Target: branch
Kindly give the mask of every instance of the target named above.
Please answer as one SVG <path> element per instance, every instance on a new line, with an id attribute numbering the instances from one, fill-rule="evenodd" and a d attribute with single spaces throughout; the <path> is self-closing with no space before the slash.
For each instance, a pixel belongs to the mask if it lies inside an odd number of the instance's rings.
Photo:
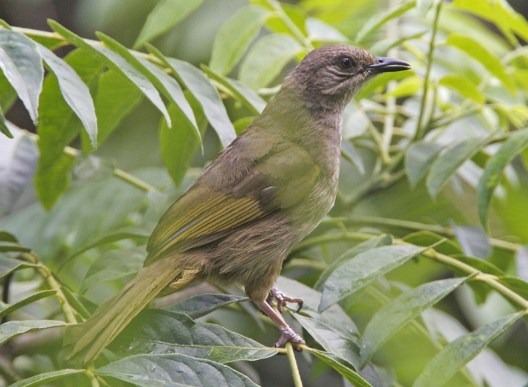
<path id="1" fill-rule="evenodd" d="M 413 230 L 425 230 L 440 234 L 444 236 L 454 237 L 455 233 L 451 228 L 443 226 L 399 219 L 384 218 L 371 216 L 359 216 L 355 215 L 349 218 L 333 218 L 337 221 L 345 223 L 364 223 L 380 225 L 392 227 L 403 228 Z M 495 238 L 489 238 L 490 244 L 494 247 L 513 252 L 517 252 L 522 246 L 516 243 L 510 242 Z"/>
<path id="2" fill-rule="evenodd" d="M 438 24 L 441 8 L 444 1 L 439 1 L 435 9 L 431 38 L 429 44 L 429 48 L 427 56 L 427 60 L 425 77 L 423 86 L 422 97 L 420 105 L 419 116 L 418 116 L 416 129 L 414 137 L 414 141 L 420 140 L 424 137 L 427 126 L 422 123 L 425 112 L 431 74 L 432 65 L 433 61 L 433 56 L 435 48 L 435 41 L 438 28 Z"/>
<path id="3" fill-rule="evenodd" d="M 56 280 L 53 274 L 50 269 L 46 266 L 34 252 L 28 253 L 23 253 L 19 256 L 24 260 L 33 263 L 50 288 L 56 292 L 55 296 L 60 305 L 65 318 L 66 322 L 73 324 L 77 323 L 77 320 L 75 316 L 75 312 L 74 308 L 70 305 L 65 294 L 62 289 L 62 285 Z"/>
<path id="4" fill-rule="evenodd" d="M 286 352 L 290 365 L 291 370 L 292 372 L 292 376 L 294 384 L 295 387 L 301 387 L 303 386 L 298 367 L 295 357 L 294 350 L 292 344 L 288 342 L 286 345 Z"/>
<path id="5" fill-rule="evenodd" d="M 453 269 L 461 271 L 466 274 L 474 276 L 474 280 L 483 282 L 503 296 L 508 300 L 519 307 L 528 314 L 528 300 L 523 297 L 511 289 L 501 283 L 497 277 L 481 271 L 467 264 L 449 256 L 442 254 L 431 248 L 422 253 L 423 256 L 441 263 Z M 310 238 L 297 245 L 295 252 L 298 252 L 303 249 L 326 243 L 331 243 L 341 241 L 348 241 L 352 240 L 361 241 L 366 241 L 380 234 L 372 234 L 356 232 L 342 232 L 344 233 L 326 235 Z M 394 239 L 393 243 L 397 245 L 414 245 L 401 239 Z"/>
<path id="6" fill-rule="evenodd" d="M 280 3 L 275 0 L 265 0 L 266 4 L 272 9 L 274 10 L 276 15 L 285 25 L 295 38 L 309 50 L 313 50 L 314 48 L 312 44 L 305 36 L 302 32 L 292 21 L 289 17 L 284 11 L 281 6 Z"/>
<path id="7" fill-rule="evenodd" d="M 117 168 L 113 168 L 112 172 L 114 176 L 136 188 L 145 192 L 158 191 L 157 188 L 138 178 L 121 169 Z M 64 154 L 77 158 L 81 156 L 81 152 L 73 147 L 67 146 L 63 149 Z M 39 136 L 36 134 L 32 133 L 28 131 L 25 131 L 27 136 L 31 137 L 37 143 Z"/>

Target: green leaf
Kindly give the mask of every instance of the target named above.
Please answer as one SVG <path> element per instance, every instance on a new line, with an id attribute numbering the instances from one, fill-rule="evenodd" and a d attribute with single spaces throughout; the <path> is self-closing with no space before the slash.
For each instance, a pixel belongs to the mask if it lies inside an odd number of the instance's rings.
<path id="1" fill-rule="evenodd" d="M 294 316 L 315 340 L 320 345 L 328 352 L 346 361 L 357 369 L 359 369 L 359 348 L 356 342 L 342 333 L 342 332 L 335 329 L 325 322 L 296 314 Z"/>
<path id="2" fill-rule="evenodd" d="M 62 378 L 67 377 L 73 375 L 85 374 L 87 370 L 81 369 L 66 369 L 68 368 L 59 370 L 47 372 L 38 374 L 33 376 L 16 382 L 10 385 L 12 387 L 31 387 L 38 386 L 44 384 L 51 385 L 50 383 Z"/>
<path id="3" fill-rule="evenodd" d="M 253 46 L 240 66 L 239 78 L 241 82 L 255 90 L 265 87 L 278 76 L 288 62 L 303 51 L 302 46 L 293 38 L 289 35 L 283 34 L 271 34 L 262 38 Z"/>
<path id="4" fill-rule="evenodd" d="M 185 121 L 190 127 L 194 129 L 193 133 L 201 146 L 201 134 L 198 129 L 192 108 L 187 101 L 180 86 L 175 79 L 168 75 L 157 66 L 145 59 L 139 54 L 134 55 L 125 47 L 115 40 L 101 33 L 95 34 L 107 45 L 119 54 L 140 71 L 165 95 L 168 100 L 174 104 L 176 108 L 181 110 L 181 119 Z M 166 119 L 168 126 L 172 127 L 170 115 Z"/>
<path id="5" fill-rule="evenodd" d="M 369 18 L 363 25 L 356 35 L 354 40 L 357 44 L 362 41 L 369 35 L 378 29 L 389 21 L 402 15 L 415 6 L 415 1 L 409 1 L 398 5 L 391 9 L 387 10 L 383 12 L 379 12 L 374 16 Z"/>
<path id="6" fill-rule="evenodd" d="M 14 259 L 2 257 L 0 255 L 0 279 L 3 278 L 13 272 L 17 270 L 27 268 L 32 266 L 30 263 Z"/>
<path id="7" fill-rule="evenodd" d="M 321 274 L 314 287 L 314 288 L 319 289 L 323 288 L 324 284 L 330 275 L 342 264 L 346 261 L 350 260 L 354 258 L 359 254 L 367 251 L 377 247 L 383 246 L 392 245 L 392 237 L 388 235 L 381 235 L 367 240 L 353 247 L 346 251 L 339 257 L 331 262 L 325 269 Z"/>
<path id="8" fill-rule="evenodd" d="M 73 154 L 65 154 L 64 149 L 78 134 L 81 128 L 81 123 L 76 115 L 65 101 L 56 76 L 52 74 L 45 79 L 39 107 L 39 124 L 37 131 L 39 135 L 38 144 L 40 156 L 35 177 L 35 187 L 40 201 L 45 208 L 50 209 L 66 188 L 70 178 L 70 173 L 75 161 Z M 72 67 L 76 69 L 80 77 L 86 84 L 91 85 L 95 82 L 104 64 L 86 50 L 79 49 L 70 53 L 64 60 Z"/>
<path id="9" fill-rule="evenodd" d="M 200 146 L 200 142 L 198 141 L 193 133 L 195 130 L 183 117 L 182 110 L 172 105 L 169 108 L 169 113 L 173 121 L 181 124 L 171 130 L 163 120 L 160 124 L 160 139 L 161 155 L 166 168 L 175 184 L 179 186 L 187 172 L 193 157 Z M 201 105 L 191 96 L 189 98 L 194 108 L 200 126 L 205 132 L 206 121 Z"/>
<path id="10" fill-rule="evenodd" d="M 460 261 L 467 264 L 480 271 L 486 273 L 496 276 L 503 276 L 504 272 L 496 266 L 488 261 L 478 258 L 462 255 L 454 255 L 455 258 Z M 460 272 L 461 274 L 465 274 L 461 271 Z"/>
<path id="11" fill-rule="evenodd" d="M 0 231 L 0 241 L 6 242 L 10 242 L 17 243 L 18 241 L 16 237 L 12 234 L 8 232 L 4 231 Z"/>
<path id="12" fill-rule="evenodd" d="M 262 0 L 252 0 L 252 2 L 260 5 L 271 11 L 271 15 L 266 22 L 267 29 L 275 33 L 292 34 L 292 31 L 297 30 L 298 34 L 303 36 L 303 40 L 306 35 L 306 17 L 307 15 L 302 8 L 294 4 L 288 4 L 285 2 Z"/>
<path id="13" fill-rule="evenodd" d="M 232 93 L 234 97 L 250 109 L 256 114 L 260 114 L 266 105 L 266 102 L 257 93 L 235 80 L 225 77 L 206 66 L 202 65 L 201 67 L 208 77 L 224 86 L 226 88 Z"/>
<path id="14" fill-rule="evenodd" d="M 9 315 L 16 310 L 20 309 L 22 307 L 44 298 L 52 296 L 56 294 L 56 290 L 45 290 L 33 294 L 12 304 L 7 304 L 0 302 L 0 317 Z"/>
<path id="15" fill-rule="evenodd" d="M 42 161 L 43 157 L 40 158 L 36 176 L 35 177 L 35 186 L 40 201 L 44 208 L 51 209 L 58 199 L 66 189 L 68 187 L 70 180 L 70 174 L 71 170 L 75 164 L 75 159 L 72 155 L 66 154 L 62 154 L 53 164 L 48 166 L 47 168 L 43 166 L 44 162 Z M 47 147 L 47 145 L 40 145 L 45 143 L 40 136 L 39 141 L 39 148 L 43 149 Z"/>
<path id="16" fill-rule="evenodd" d="M 477 190 L 477 202 L 480 221 L 483 226 L 487 228 L 488 212 L 492 196 L 496 188 L 499 184 L 504 170 L 508 164 L 528 146 L 528 129 L 524 129 L 513 134 L 502 144 L 499 149 L 488 161 L 480 178 Z"/>
<path id="17" fill-rule="evenodd" d="M 397 298 L 384 306 L 374 315 L 367 325 L 363 336 L 361 352 L 361 365 L 366 364 L 378 349 L 391 337 L 410 321 L 416 317 L 422 312 L 442 299 L 467 281 L 468 277 L 464 278 L 459 278 L 440 280 L 424 284 L 416 288 L 406 291 Z"/>
<path id="18" fill-rule="evenodd" d="M 444 86 L 453 90 L 457 92 L 462 96 L 466 98 L 474 101 L 479 104 L 483 104 L 486 100 L 486 96 L 479 90 L 477 86 L 466 77 L 454 74 L 450 74 L 443 77 L 439 80 L 439 85 Z"/>
<path id="19" fill-rule="evenodd" d="M 521 246 L 517 251 L 515 255 L 516 271 L 516 275 L 524 281 L 528 281 L 528 246 Z"/>
<path id="20" fill-rule="evenodd" d="M 216 324 L 196 322 L 186 315 L 165 310 L 154 309 L 145 311 L 125 330 L 117 341 L 127 343 L 124 347 L 127 354 L 135 353 L 164 354 L 177 353 L 217 362 L 222 364 L 241 360 L 257 360 L 271 356 L 277 353 L 276 349 L 263 346 L 255 341 Z"/>
<path id="21" fill-rule="evenodd" d="M 29 133 L 16 127 L 12 126 L 11 129 L 13 131 L 14 137 L 4 149 L 4 153 L 2 162 L 0 166 L 0 214 L 6 214 L 11 213 L 20 201 L 21 196 L 26 189 L 31 185 L 34 175 L 39 156 L 35 138 Z"/>
<path id="22" fill-rule="evenodd" d="M 319 310 L 324 311 L 333 304 L 354 293 L 361 289 L 376 279 L 404 263 L 413 257 L 421 253 L 425 249 L 417 246 L 383 246 L 358 254 L 354 259 L 347 261 L 338 267 L 329 277 L 325 282 Z"/>
<path id="23" fill-rule="evenodd" d="M 44 74 L 41 57 L 38 50 L 37 44 L 20 33 L 5 29 L 0 29 L 0 67 L 9 82 L 16 91 L 20 99 L 26 108 L 32 120 L 35 124 L 38 120 L 38 108 L 39 96 L 42 89 Z"/>
<path id="24" fill-rule="evenodd" d="M 348 43 L 348 38 L 332 26 L 319 19 L 311 17 L 308 17 L 306 21 L 306 27 L 308 35 L 308 39 L 313 42 L 315 41 L 319 42 L 334 43 Z"/>
<path id="25" fill-rule="evenodd" d="M 207 77 L 197 68 L 186 62 L 171 58 L 167 58 L 158 52 L 153 53 L 164 61 L 179 77 L 203 108 L 204 113 L 210 124 L 215 130 L 223 147 L 227 147 L 236 137 L 236 133 L 218 92 L 213 86 Z"/>
<path id="26" fill-rule="evenodd" d="M 321 298 L 321 293 L 297 281 L 281 276 L 276 283 L 278 288 L 285 294 L 296 297 L 302 296 L 304 301 L 302 311 L 311 318 L 331 327 L 334 331 L 342 333 L 340 335 L 353 341 L 358 335 L 358 330 L 354 322 L 348 314 L 337 304 L 332 305 L 321 314 L 318 310 L 319 302 Z"/>
<path id="27" fill-rule="evenodd" d="M 528 282 L 514 276 L 510 276 L 504 275 L 498 278 L 499 282 L 505 285 L 514 291 L 518 294 L 526 299 L 528 298 Z"/>
<path id="28" fill-rule="evenodd" d="M 432 161 L 436 158 L 442 148 L 441 145 L 433 142 L 417 141 L 412 144 L 407 150 L 405 154 L 405 168 L 411 187 L 415 188 L 418 183 L 426 174 L 431 165 Z"/>
<path id="29" fill-rule="evenodd" d="M 145 253 L 144 248 L 132 248 L 128 249 L 111 250 L 104 253 L 96 259 L 87 272 L 80 291 L 83 292 L 92 287 L 110 281 L 130 276 L 136 273 L 142 268 L 145 257 Z"/>
<path id="30" fill-rule="evenodd" d="M 98 138 L 98 145 L 102 144 L 108 137 L 124 117 L 141 101 L 142 94 L 121 72 L 111 69 L 102 74 L 99 78 L 97 88 L 97 93 L 95 97 L 95 105 L 97 118 L 99 127 Z M 84 151 L 90 151 L 85 146 Z"/>
<path id="31" fill-rule="evenodd" d="M 493 75 L 501 81 L 511 92 L 515 92 L 516 87 L 510 76 L 506 71 L 504 66 L 498 58 L 479 42 L 465 35 L 458 33 L 451 33 L 447 39 L 447 44 L 457 48 L 464 52 L 478 61 Z"/>
<path id="32" fill-rule="evenodd" d="M 417 33 L 406 36 L 400 37 L 393 37 L 385 39 L 380 40 L 374 43 L 369 49 L 372 54 L 376 56 L 381 56 L 386 54 L 390 49 L 394 47 L 398 47 L 402 46 L 405 42 L 416 39 L 420 39 L 423 36 L 429 31 L 425 30 Z"/>
<path id="33" fill-rule="evenodd" d="M 148 194 L 111 176 L 103 174 L 91 179 L 86 180 L 84 184 L 75 184 L 52 210 L 46 212 L 37 202 L 0 219 L 0 229 L 5 229 L 20 237 L 22 243 L 34 249 L 45 262 L 55 268 L 70 254 L 98 241 L 102 238 L 119 230 L 133 222 L 138 222 L 145 209 Z M 152 184 L 158 184 L 169 179 L 163 168 L 149 168 L 137 174 L 138 177 Z M 80 284 L 79 275 L 85 271 L 67 267 L 72 270 L 62 270 L 60 278 L 69 283 Z M 74 260 L 79 269 L 85 266 L 85 262 Z M 157 203 L 148 203 L 152 205 Z"/>
<path id="34" fill-rule="evenodd" d="M 365 174 L 365 167 L 361 155 L 357 149 L 351 141 L 343 141 L 341 145 L 341 157 L 347 161 L 354 166 L 361 176 Z"/>
<path id="35" fill-rule="evenodd" d="M 20 245 L 17 243 L 1 243 L 0 246 L 0 252 L 27 252 L 31 251 L 31 249 Z"/>
<path id="36" fill-rule="evenodd" d="M 67 62 L 56 56 L 54 53 L 43 46 L 38 47 L 39 52 L 47 66 L 56 77 L 62 94 L 64 99 L 81 121 L 93 147 L 97 147 L 97 119 L 94 104 L 88 87 L 74 70 L 70 66 Z"/>
<path id="37" fill-rule="evenodd" d="M 333 358 L 331 353 L 324 352 L 316 349 L 311 348 L 307 348 L 308 351 L 322 361 L 331 367 L 350 382 L 356 387 L 373 387 L 366 380 L 353 370 L 348 367 L 337 361 Z"/>
<path id="38" fill-rule="evenodd" d="M 163 115 L 166 119 L 170 120 L 167 110 L 158 91 L 145 75 L 138 70 L 122 56 L 102 45 L 97 42 L 87 42 L 80 37 L 54 21 L 48 21 L 51 28 L 76 46 L 84 49 L 101 57 L 109 64 L 111 68 L 120 72 L 128 78 L 147 98 Z"/>
<path id="39" fill-rule="evenodd" d="M 490 22 L 495 24 L 508 39 L 514 47 L 518 44 L 515 33 L 525 40 L 528 40 L 528 23 L 525 17 L 517 12 L 505 1 L 494 1 L 476 2 L 473 0 L 454 0 L 453 6 L 476 15 Z"/>
<path id="40" fill-rule="evenodd" d="M 145 43 L 166 32 L 198 8 L 202 4 L 203 0 L 160 0 L 149 14 L 145 23 L 134 44 L 134 48 L 139 48 Z"/>
<path id="41" fill-rule="evenodd" d="M 507 316 L 483 326 L 468 334 L 462 336 L 453 341 L 441 351 L 430 361 L 414 383 L 413 387 L 429 387 L 442 386 L 460 369 L 494 340 L 503 333 L 517 321 L 524 316 L 524 312 L 519 312 Z"/>
<path id="42" fill-rule="evenodd" d="M 13 134 L 10 131 L 7 125 L 6 120 L 0 105 L 0 132 L 7 136 L 9 138 L 13 138 Z"/>
<path id="43" fill-rule="evenodd" d="M 463 252 L 467 255 L 483 259 L 485 259 L 489 257 L 492 251 L 492 247 L 488 237 L 482 228 L 475 226 L 460 226 L 452 225 L 452 229 L 457 240 L 461 247 Z"/>
<path id="44" fill-rule="evenodd" d="M 154 84 L 161 90 L 168 100 L 174 104 L 176 108 L 181 111 L 182 120 L 187 122 L 185 123 L 192 128 L 192 134 L 196 139 L 198 143 L 202 146 L 202 134 L 199 129 L 193 109 L 188 101 L 185 97 L 184 93 L 177 81 L 162 70 L 157 66 L 136 54 L 137 59 L 152 76 L 151 79 Z"/>
<path id="45" fill-rule="evenodd" d="M 429 10 L 437 6 L 437 4 L 442 0 L 416 0 L 416 8 L 420 11 L 421 15 L 425 17 Z"/>
<path id="46" fill-rule="evenodd" d="M 179 354 L 170 355 L 138 355 L 126 357 L 94 371 L 99 376 L 115 378 L 139 386 L 147 385 L 152 387 L 165 386 L 254 386 L 258 386 L 246 376 L 224 365 L 210 361 L 202 360 Z"/>
<path id="47" fill-rule="evenodd" d="M 449 147 L 439 155 L 433 163 L 426 182 L 428 191 L 431 197 L 435 197 L 445 185 L 450 178 L 463 163 L 474 156 L 484 145 L 489 139 L 472 139 L 470 138 L 457 143 Z"/>
<path id="48" fill-rule="evenodd" d="M 269 15 L 267 10 L 257 5 L 248 5 L 237 10 L 227 21 L 223 23 L 215 38 L 212 50 L 210 65 L 209 65 L 212 70 L 222 75 L 227 75 L 240 60 L 259 31 Z"/>
<path id="49" fill-rule="evenodd" d="M 4 344 L 4 343 L 12 338 L 30 331 L 35 331 L 49 328 L 54 327 L 58 327 L 67 325 L 64 321 L 48 320 L 26 320 L 24 321 L 9 321 L 0 325 L 0 344 Z"/>
<path id="50" fill-rule="evenodd" d="M 413 69 L 409 71 L 394 72 L 386 73 L 376 77 L 359 90 L 354 99 L 356 102 L 368 97 L 378 90 L 383 91 L 389 82 L 402 80 L 414 75 Z"/>
<path id="51" fill-rule="evenodd" d="M 416 76 L 411 76 L 404 79 L 400 82 L 391 90 L 384 95 L 386 96 L 390 96 L 398 98 L 412 96 L 418 93 L 423 87 L 423 80 Z"/>
<path id="52" fill-rule="evenodd" d="M 158 109 L 163 115 L 169 126 L 172 126 L 168 112 L 159 94 L 158 90 L 168 91 L 168 89 L 158 77 L 150 71 L 125 47 L 115 40 L 102 33 L 98 32 L 95 34 L 101 41 L 105 43 L 105 46 L 93 46 L 97 49 L 114 63 L 126 67 L 121 67 L 129 78 L 132 81 L 144 92 L 147 97 Z M 173 94 L 167 93 L 171 99 Z M 174 85 L 166 85 L 172 88 Z M 158 88 L 156 90 L 155 84 Z"/>
<path id="53" fill-rule="evenodd" d="M 94 241 L 90 241 L 88 245 L 82 247 L 78 250 L 71 254 L 68 258 L 63 261 L 62 265 L 68 262 L 72 259 L 93 248 L 118 241 L 128 239 L 134 240 L 142 244 L 146 244 L 147 239 L 149 238 L 149 234 L 142 232 L 142 230 L 137 230 L 132 227 L 129 227 L 113 233 L 106 234 L 100 238 Z"/>
<path id="54" fill-rule="evenodd" d="M 175 304 L 165 308 L 165 309 L 176 313 L 185 314 L 194 319 L 205 316 L 213 311 L 228 305 L 248 300 L 249 298 L 245 297 L 223 294 L 201 294 L 187 298 Z"/>

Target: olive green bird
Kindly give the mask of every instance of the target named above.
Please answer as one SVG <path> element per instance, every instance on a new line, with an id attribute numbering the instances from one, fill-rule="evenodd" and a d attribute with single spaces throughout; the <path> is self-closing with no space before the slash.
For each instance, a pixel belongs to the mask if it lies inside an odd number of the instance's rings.
<path id="1" fill-rule="evenodd" d="M 406 62 L 390 58 L 375 58 L 364 50 L 347 45 L 328 45 L 312 51 L 290 74 L 259 117 L 209 166 L 197 180 L 163 215 L 148 242 L 144 267 L 119 294 L 103 304 L 87 322 L 69 328 L 65 336 L 65 343 L 71 346 L 71 356 L 86 363 L 94 360 L 130 322 L 147 305 L 163 290 L 176 291 L 197 280 L 210 280 L 222 283 L 243 285 L 248 296 L 279 327 L 281 334 L 277 347 L 289 342 L 296 346 L 304 343 L 303 339 L 290 328 L 279 313 L 286 302 L 303 302 L 283 295 L 273 287 L 284 261 L 291 248 L 313 230 L 332 207 L 336 197 L 339 169 L 342 113 L 346 103 L 368 80 L 378 73 L 410 69 Z M 272 297 L 278 300 L 279 312 L 270 304 Z"/>

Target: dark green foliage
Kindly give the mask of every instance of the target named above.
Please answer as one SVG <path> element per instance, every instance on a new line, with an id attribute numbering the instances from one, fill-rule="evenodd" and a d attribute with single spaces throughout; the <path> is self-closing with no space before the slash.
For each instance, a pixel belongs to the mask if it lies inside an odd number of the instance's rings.
<path id="1" fill-rule="evenodd" d="M 308 386 L 322 373 L 322 384 L 340 377 L 355 385 L 522 385 L 528 377 L 528 347 L 511 339 L 511 332 L 526 338 L 526 322 L 518 323 L 528 311 L 528 234 L 514 231 L 527 229 L 528 57 L 520 42 L 528 40 L 528 22 L 503 0 L 332 1 L 304 0 L 293 5 L 271 0 L 247 1 L 223 20 L 211 44 L 209 64 L 192 63 L 164 53 L 161 37 L 181 22 L 208 10 L 212 19 L 211 3 L 198 0 L 161 0 L 148 15 L 131 51 L 112 37 L 97 32 L 97 40 L 87 40 L 51 20 L 52 33 L 0 25 L 0 204 L 0 278 L 3 282 L 0 334 L 9 365 L 0 364 L 2 378 L 16 386 L 59 385 L 139 385 L 240 386 L 270 383 L 271 369 L 254 371 L 283 349 L 270 348 L 276 333 L 244 297 L 206 290 L 182 299 L 157 300 L 154 308 L 143 312 L 91 368 L 67 363 L 61 351 L 61 327 L 84 320 L 97 306 L 112 295 L 143 265 L 146 241 L 161 212 L 263 108 L 289 67 L 317 45 L 342 42 L 358 45 L 378 55 L 399 57 L 412 63 L 413 71 L 378 76 L 348 105 L 344 119 L 340 192 L 333 212 L 289 257 L 277 286 L 286 294 L 306 299 L 302 311 L 284 311 L 307 340 L 305 356 L 279 358 L 290 365 L 295 382 L 298 366 L 308 357 L 318 372 L 302 372 L 300 379 Z M 127 173 L 113 150 L 123 150 L 141 166 L 153 160 L 131 144 L 138 125 L 141 143 L 156 138 L 156 168 Z M 15 127 L 7 117 L 17 96 L 36 127 L 36 135 Z M 33 170 L 38 202 L 21 209 L 16 203 Z M 62 60 L 53 49 L 68 45 L 73 49 Z M 512 346 L 518 351 L 517 360 L 507 353 Z M 38 144 L 38 165 L 31 153 Z"/>

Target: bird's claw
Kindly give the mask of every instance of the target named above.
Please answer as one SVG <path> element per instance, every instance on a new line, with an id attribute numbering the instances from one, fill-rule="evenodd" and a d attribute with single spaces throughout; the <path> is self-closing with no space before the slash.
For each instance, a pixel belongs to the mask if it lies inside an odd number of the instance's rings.
<path id="1" fill-rule="evenodd" d="M 302 308 L 304 302 L 302 298 L 295 298 L 289 297 L 285 295 L 275 287 L 270 290 L 268 298 L 268 303 L 275 299 L 278 311 L 282 313 L 285 308 L 287 307 L 287 303 L 297 303 L 298 307 L 296 312 L 299 312 Z"/>
<path id="2" fill-rule="evenodd" d="M 288 328 L 280 328 L 281 334 L 278 340 L 274 345 L 274 347 L 279 348 L 285 347 L 286 343 L 290 342 L 295 350 L 302 353 L 302 347 L 300 346 L 305 344 L 305 342 L 301 336 L 294 332 L 291 328 L 287 327 Z"/>

